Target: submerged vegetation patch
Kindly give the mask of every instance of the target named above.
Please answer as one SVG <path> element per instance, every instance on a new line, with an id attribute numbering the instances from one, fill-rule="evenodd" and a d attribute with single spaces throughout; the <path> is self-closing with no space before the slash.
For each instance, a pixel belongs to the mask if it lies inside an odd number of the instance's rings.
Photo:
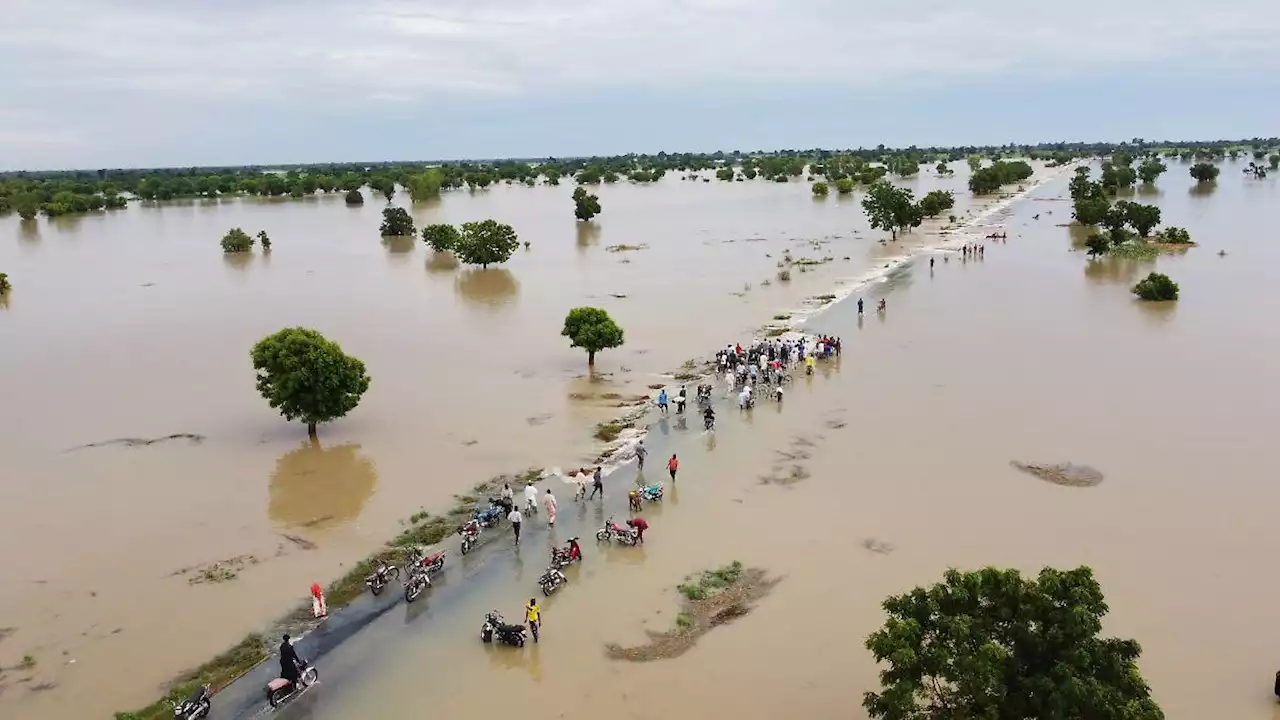
<path id="1" fill-rule="evenodd" d="M 713 628 L 748 614 L 753 609 L 752 604 L 767 595 L 781 579 L 769 576 L 765 570 L 757 568 L 746 568 L 737 560 L 728 565 L 689 576 L 676 587 L 683 597 L 682 606 L 675 619 L 675 628 L 662 632 L 646 631 L 650 642 L 628 648 L 612 642 L 605 646 L 606 654 L 610 659 L 643 662 L 678 657 L 693 647 L 699 639 Z"/>
<path id="2" fill-rule="evenodd" d="M 1104 478 L 1101 472 L 1089 466 L 1070 463 L 1047 464 L 1027 463 L 1012 460 L 1011 465 L 1018 470 L 1054 484 L 1075 487 L 1091 487 L 1100 484 Z"/>

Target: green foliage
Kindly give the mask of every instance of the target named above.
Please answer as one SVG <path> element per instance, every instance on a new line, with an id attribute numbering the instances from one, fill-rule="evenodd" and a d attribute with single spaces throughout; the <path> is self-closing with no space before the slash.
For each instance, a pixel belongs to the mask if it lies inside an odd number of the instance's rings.
<path id="1" fill-rule="evenodd" d="M 352 206 L 357 205 L 362 205 L 364 202 L 364 198 L 362 193 L 359 188 L 352 188 L 345 194 L 345 203 Z"/>
<path id="2" fill-rule="evenodd" d="M 415 235 L 414 220 L 404 208 L 397 206 L 391 206 L 383 209 L 383 218 L 380 228 L 380 235 L 384 237 Z"/>
<path id="3" fill-rule="evenodd" d="M 1138 176 L 1144 184 L 1153 184 L 1159 176 L 1167 170 L 1167 166 L 1157 158 L 1151 158 L 1141 163 L 1138 168 Z"/>
<path id="4" fill-rule="evenodd" d="M 1160 273 L 1153 272 L 1133 286 L 1132 292 L 1144 301 L 1169 301 L 1178 299 L 1179 291 L 1178 285 L 1167 276 Z"/>
<path id="5" fill-rule="evenodd" d="M 975 572 L 947 571 L 941 583 L 886 599 L 883 605 L 889 620 L 865 642 L 875 659 L 888 667 L 880 672 L 882 691 L 865 693 L 863 704 L 871 717 L 886 720 L 949 720 L 962 718 L 1068 720 L 1079 718 L 1123 718 L 1127 720 L 1162 720 L 1163 716 L 1137 666 L 1141 650 L 1137 641 L 1098 637 L 1108 606 L 1090 569 L 1083 567 L 1065 572 L 1045 567 L 1034 580 L 1022 577 L 1018 571 L 988 568 Z"/>
<path id="6" fill-rule="evenodd" d="M 1088 254 L 1091 258 L 1106 254 L 1111 246 L 1111 240 L 1109 234 L 1098 232 L 1092 232 L 1085 241 L 1085 246 L 1088 250 Z"/>
<path id="7" fill-rule="evenodd" d="M 812 185 L 811 190 L 814 196 L 825 197 L 829 194 L 829 187 L 826 182 L 818 181 Z"/>
<path id="8" fill-rule="evenodd" d="M 1270 154 L 1267 159 L 1269 165 L 1269 169 L 1274 170 L 1280 169 L 1280 154 Z"/>
<path id="9" fill-rule="evenodd" d="M 938 162 L 935 168 L 936 173 L 940 176 L 949 176 L 954 174 L 954 170 L 951 170 L 946 162 Z"/>
<path id="10" fill-rule="evenodd" d="M 913 193 L 908 189 L 897 187 L 885 181 L 877 181 L 868 188 L 867 195 L 861 202 L 872 228 L 890 231 L 895 240 L 898 231 L 917 226 L 923 221 L 920 209 L 915 203 Z"/>
<path id="11" fill-rule="evenodd" d="M 422 230 L 423 241 L 432 249 L 438 252 L 444 252 L 454 250 L 461 236 L 457 228 L 448 224 L 432 224 L 425 226 Z"/>
<path id="12" fill-rule="evenodd" d="M 919 203 L 920 210 L 923 215 L 931 218 L 949 210 L 954 207 L 954 195 L 949 191 L 934 190 L 927 193 L 921 199 Z"/>
<path id="13" fill-rule="evenodd" d="M 265 230 L 261 230 L 257 235 L 258 242 L 264 251 L 269 251 L 272 245 L 271 241 Z"/>
<path id="14" fill-rule="evenodd" d="M 854 180 L 848 177 L 841 177 L 836 182 L 836 189 L 838 194 L 845 195 L 852 193 L 855 185 Z"/>
<path id="15" fill-rule="evenodd" d="M 622 346 L 624 342 L 624 332 L 608 314 L 605 310 L 592 307 L 579 307 L 571 310 L 566 316 L 561 335 L 569 338 L 573 347 L 585 349 L 588 353 L 588 365 L 594 365 L 595 354 L 603 350 Z"/>
<path id="16" fill-rule="evenodd" d="M 1132 187 L 1136 179 L 1136 173 L 1130 165 L 1126 164 L 1121 165 L 1108 162 L 1103 162 L 1101 168 L 1101 184 L 1107 193 L 1114 194 L 1120 189 Z"/>
<path id="17" fill-rule="evenodd" d="M 1192 166 L 1189 170 L 1189 174 L 1201 184 L 1210 182 L 1216 179 L 1220 172 L 1219 168 L 1209 163 L 1201 162 Z"/>
<path id="18" fill-rule="evenodd" d="M 976 173 L 982 166 L 983 159 L 981 155 L 969 155 L 966 160 L 971 173 Z"/>
<path id="19" fill-rule="evenodd" d="M 583 221 L 589 221 L 595 216 L 601 213 L 602 209 L 597 195 L 590 193 L 583 187 L 579 186 L 574 191 L 572 197 L 575 206 L 574 214 L 577 219 Z"/>
<path id="20" fill-rule="evenodd" d="M 689 600 L 694 601 L 704 600 L 714 594 L 731 586 L 741 578 L 744 568 L 741 562 L 735 560 L 731 564 L 709 571 L 704 571 L 696 575 L 688 577 L 684 582 L 677 586 L 677 590 Z"/>
<path id="21" fill-rule="evenodd" d="M 1160 208 L 1156 206 L 1124 201 L 1116 202 L 1115 210 L 1124 220 L 1128 224 L 1143 238 L 1147 237 L 1152 229 L 1159 225 L 1161 214 Z"/>
<path id="22" fill-rule="evenodd" d="M 252 349 L 251 354 L 258 392 L 289 421 L 300 420 L 308 425 L 308 431 L 314 438 L 316 424 L 341 418 L 357 406 L 371 382 L 362 362 L 343 353 L 340 345 L 326 339 L 317 331 L 300 327 L 282 330 L 259 341 Z"/>
<path id="23" fill-rule="evenodd" d="M 7 294 L 12 289 L 12 285 L 6 273 L 0 273 L 0 295 Z"/>
<path id="24" fill-rule="evenodd" d="M 734 177 L 734 171 L 732 167 L 722 167 L 716 171 L 716 178 L 722 181 L 732 181 Z"/>
<path id="25" fill-rule="evenodd" d="M 1170 226 L 1164 229 L 1160 234 L 1162 242 L 1172 244 L 1191 244 L 1192 242 L 1189 232 L 1182 228 Z"/>
<path id="26" fill-rule="evenodd" d="M 224 253 L 239 253 L 250 252 L 254 244 L 254 239 L 238 227 L 228 231 L 221 240 L 221 246 Z"/>
<path id="27" fill-rule="evenodd" d="M 439 169 L 433 168 L 420 173 L 410 176 L 405 183 L 413 202 L 419 202 L 438 197 L 444 180 L 443 175 Z"/>
<path id="28" fill-rule="evenodd" d="M 517 234 L 511 226 L 491 219 L 478 222 L 462 223 L 460 235 L 454 245 L 454 252 L 462 262 L 469 264 L 479 264 L 486 268 L 490 264 L 502 263 L 509 259 L 519 246 Z"/>
<path id="29" fill-rule="evenodd" d="M 885 166 L 889 172 L 900 177 L 909 177 L 918 173 L 919 167 L 919 163 L 913 156 L 905 155 L 894 155 L 885 159 Z"/>
<path id="30" fill-rule="evenodd" d="M 746 167 L 743 171 L 743 176 L 748 180 L 752 180 L 758 178 L 758 171 L 753 167 Z"/>
<path id="31" fill-rule="evenodd" d="M 1002 186 L 1023 180 L 1032 176 L 1034 172 L 1030 165 L 1022 161 L 1007 162 L 1003 161 L 996 161 L 993 165 L 975 171 L 969 181 L 969 187 L 972 192 L 977 195 L 989 194 L 996 191 Z"/>

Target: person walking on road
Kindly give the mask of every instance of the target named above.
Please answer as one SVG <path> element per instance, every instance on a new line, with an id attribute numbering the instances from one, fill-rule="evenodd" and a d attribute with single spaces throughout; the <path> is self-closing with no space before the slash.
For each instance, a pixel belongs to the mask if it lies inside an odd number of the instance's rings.
<path id="1" fill-rule="evenodd" d="M 548 487 L 543 497 L 544 505 L 547 513 L 548 525 L 553 527 L 555 523 L 558 506 L 556 499 L 553 495 L 550 487 Z"/>
<path id="2" fill-rule="evenodd" d="M 594 499 L 598 492 L 603 501 L 602 468 L 598 465 L 593 474 L 593 484 L 592 491 L 588 499 Z"/>
<path id="3" fill-rule="evenodd" d="M 669 405 L 668 396 L 664 387 L 659 394 L 656 403 L 660 409 L 663 415 L 667 414 Z"/>
<path id="4" fill-rule="evenodd" d="M 515 544 L 518 546 L 520 542 L 520 534 L 523 517 L 518 508 L 513 508 L 508 516 L 508 520 L 511 522 L 514 534 Z"/>
<path id="5" fill-rule="evenodd" d="M 643 440 L 639 440 L 636 449 L 636 455 L 638 463 L 638 470 L 642 472 L 648 451 L 644 444 Z"/>
<path id="6" fill-rule="evenodd" d="M 537 510 L 537 502 L 538 494 L 535 484 L 527 484 L 524 490 L 525 510 L 531 515 L 536 514 Z"/>
<path id="7" fill-rule="evenodd" d="M 526 615 L 526 620 L 531 630 L 535 643 L 539 641 L 539 631 L 541 623 L 540 616 L 541 611 L 536 601 L 536 598 L 531 598 L 525 609 Z"/>
<path id="8" fill-rule="evenodd" d="M 676 480 L 677 473 L 679 466 L 679 462 L 675 453 L 673 454 L 667 464 L 667 468 L 669 472 L 670 477 L 673 482 Z"/>

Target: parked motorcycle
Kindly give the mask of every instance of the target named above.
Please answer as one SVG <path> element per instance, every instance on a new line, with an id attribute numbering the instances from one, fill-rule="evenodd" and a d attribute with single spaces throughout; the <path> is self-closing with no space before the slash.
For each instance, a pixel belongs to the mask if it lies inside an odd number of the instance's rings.
<path id="1" fill-rule="evenodd" d="M 428 555 L 423 555 L 417 547 L 409 549 L 409 565 L 414 568 L 422 570 L 429 574 L 435 574 L 439 572 L 443 569 L 447 551 L 442 550 Z"/>
<path id="2" fill-rule="evenodd" d="M 507 624 L 501 615 L 496 610 L 487 614 L 482 628 L 481 635 L 482 642 L 489 643 L 496 638 L 500 643 L 516 647 L 524 647 L 526 627 L 522 625 Z"/>
<path id="3" fill-rule="evenodd" d="M 640 496 L 644 501 L 651 502 L 659 501 L 663 498 L 664 487 L 662 483 L 656 483 L 640 488 L 639 492 Z"/>
<path id="4" fill-rule="evenodd" d="M 400 568 L 392 566 L 379 559 L 373 573 L 366 577 L 365 583 L 374 596 L 378 596 L 391 579 L 399 579 L 400 575 Z"/>
<path id="5" fill-rule="evenodd" d="M 567 578 L 564 573 L 554 566 L 551 566 L 546 569 L 538 581 L 544 595 L 548 596 L 567 583 Z"/>
<path id="6" fill-rule="evenodd" d="M 268 701 L 271 707 L 275 708 L 303 693 L 312 685 L 318 681 L 318 673 L 314 667 L 304 663 L 305 667 L 301 671 L 299 681 L 295 683 L 285 678 L 277 678 L 269 682 L 265 688 Z"/>
<path id="7" fill-rule="evenodd" d="M 490 505 L 488 508 L 477 510 L 473 516 L 481 525 L 487 528 L 492 528 L 497 526 L 503 516 L 503 510 L 502 506 L 496 505 Z"/>
<path id="8" fill-rule="evenodd" d="M 412 602 L 418 598 L 424 590 L 431 586 L 431 581 L 426 570 L 416 566 L 411 566 L 408 572 L 408 578 L 404 585 L 404 596 L 406 602 Z"/>
<path id="9" fill-rule="evenodd" d="M 457 533 L 462 536 L 462 540 L 461 551 L 464 555 L 472 549 L 477 541 L 478 537 L 482 530 L 482 526 L 478 521 L 473 519 L 457 529 Z"/>
<path id="10" fill-rule="evenodd" d="M 635 545 L 637 541 L 637 535 L 636 531 L 629 527 L 616 523 L 611 516 L 603 529 L 597 530 L 596 537 L 598 542 L 611 541 L 617 541 L 627 545 Z"/>
<path id="11" fill-rule="evenodd" d="M 552 548 L 551 553 L 551 562 L 554 567 L 561 569 L 566 567 L 575 561 L 581 562 L 582 558 L 581 550 L 578 542 L 579 538 L 575 536 L 568 539 L 564 548 Z"/>
<path id="12" fill-rule="evenodd" d="M 209 685 L 205 684 L 196 689 L 186 700 L 180 703 L 175 703 L 173 709 L 173 717 L 177 720 L 196 720 L 207 717 L 211 710 L 211 690 Z"/>

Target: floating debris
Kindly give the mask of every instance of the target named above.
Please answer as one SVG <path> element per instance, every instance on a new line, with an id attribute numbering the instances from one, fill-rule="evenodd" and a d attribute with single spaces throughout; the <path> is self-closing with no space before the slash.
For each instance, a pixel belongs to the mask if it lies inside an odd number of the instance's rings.
<path id="1" fill-rule="evenodd" d="M 1103 474 L 1092 467 L 1070 463 L 1049 464 L 1024 463 L 1012 460 L 1011 465 L 1021 471 L 1058 485 L 1074 487 L 1091 487 L 1100 484 L 1104 478 Z"/>

